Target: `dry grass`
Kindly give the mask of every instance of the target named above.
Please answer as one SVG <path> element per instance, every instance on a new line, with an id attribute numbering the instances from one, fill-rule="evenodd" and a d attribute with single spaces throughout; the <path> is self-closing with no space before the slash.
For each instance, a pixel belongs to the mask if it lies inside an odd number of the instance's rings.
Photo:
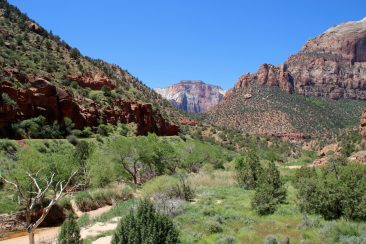
<path id="1" fill-rule="evenodd" d="M 235 173 L 231 171 L 215 171 L 211 173 L 209 173 L 201 172 L 197 174 L 190 174 L 188 178 L 188 180 L 194 189 L 195 188 L 209 186 L 217 186 L 228 185 L 232 185 L 236 183 L 235 177 Z"/>

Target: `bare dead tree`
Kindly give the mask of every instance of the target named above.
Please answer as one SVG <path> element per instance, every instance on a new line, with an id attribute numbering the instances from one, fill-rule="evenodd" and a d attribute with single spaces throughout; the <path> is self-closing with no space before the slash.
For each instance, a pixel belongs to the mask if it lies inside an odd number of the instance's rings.
<path id="1" fill-rule="evenodd" d="M 44 220 L 53 206 L 65 195 L 65 190 L 68 186 L 73 178 L 77 173 L 77 171 L 71 172 L 67 180 L 60 180 L 55 183 L 55 173 L 52 173 L 50 176 L 41 178 L 39 176 L 40 170 L 36 174 L 26 173 L 26 177 L 28 177 L 31 183 L 29 186 L 23 186 L 16 177 L 13 181 L 7 179 L 3 176 L 0 176 L 5 182 L 13 186 L 16 190 L 19 196 L 19 201 L 24 203 L 25 207 L 25 211 L 26 227 L 28 233 L 29 239 L 30 244 L 35 244 L 34 234 L 36 229 Z M 52 192 L 50 201 L 47 206 L 42 209 L 42 213 L 40 217 L 36 220 L 32 222 L 32 216 L 35 216 L 34 212 L 37 205 L 43 203 L 45 196 L 50 197 L 48 193 Z M 41 184 L 43 180 L 44 184 Z"/>

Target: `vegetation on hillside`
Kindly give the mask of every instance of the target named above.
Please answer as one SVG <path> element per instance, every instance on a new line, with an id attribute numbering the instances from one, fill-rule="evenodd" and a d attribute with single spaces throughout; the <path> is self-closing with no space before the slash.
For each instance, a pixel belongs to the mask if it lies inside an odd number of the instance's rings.
<path id="1" fill-rule="evenodd" d="M 45 77 L 54 85 L 67 91 L 82 104 L 87 105 L 86 101 L 91 99 L 101 108 L 108 106 L 113 99 L 121 99 L 125 101 L 139 101 L 143 103 L 149 103 L 153 104 L 153 108 L 158 111 L 167 119 L 178 123 L 178 118 L 184 116 L 181 112 L 170 105 L 171 104 L 154 91 L 145 85 L 137 78 L 133 76 L 126 70 L 114 65 L 82 55 L 78 49 L 70 46 L 58 36 L 44 29 L 14 6 L 8 4 L 6 0 L 0 0 L 0 7 L 0 83 L 6 81 L 12 83 L 14 87 L 23 88 L 29 88 L 27 77 Z M 117 87 L 112 90 L 106 86 L 99 90 L 93 90 L 87 87 L 82 87 L 74 80 L 70 78 L 79 76 L 94 77 L 94 75 L 104 76 L 116 83 Z M 15 105 L 13 101 L 1 93 L 1 97 L 0 101 L 10 105 Z"/>
<path id="2" fill-rule="evenodd" d="M 204 119 L 217 126 L 223 126 L 243 131 L 249 133 L 264 133 L 268 132 L 295 133 L 303 133 L 307 135 L 317 136 L 335 133 L 340 129 L 355 127 L 359 124 L 361 114 L 366 105 L 365 101 L 342 99 L 336 101 L 324 98 L 316 97 L 307 97 L 296 94 L 288 94 L 275 87 L 271 88 L 258 85 L 253 85 L 250 87 L 240 89 L 226 100 L 210 111 L 203 115 Z M 246 97 L 247 94 L 251 94 L 251 98 Z"/>

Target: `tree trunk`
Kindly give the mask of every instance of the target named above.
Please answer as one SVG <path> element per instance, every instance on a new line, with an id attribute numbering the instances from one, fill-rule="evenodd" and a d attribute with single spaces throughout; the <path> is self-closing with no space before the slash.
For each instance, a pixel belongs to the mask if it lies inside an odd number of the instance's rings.
<path id="1" fill-rule="evenodd" d="M 29 244 L 35 244 L 34 233 L 33 229 L 29 230 L 28 229 Z"/>

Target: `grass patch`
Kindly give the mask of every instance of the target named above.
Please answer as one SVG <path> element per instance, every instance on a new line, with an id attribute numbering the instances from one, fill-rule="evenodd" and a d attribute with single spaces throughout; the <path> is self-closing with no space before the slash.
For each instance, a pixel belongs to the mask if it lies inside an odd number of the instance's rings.
<path id="1" fill-rule="evenodd" d="M 282 241 L 289 239 L 291 243 L 353 243 L 364 243 L 362 238 L 366 235 L 366 223 L 361 223 L 347 222 L 343 220 L 331 221 L 326 221 L 319 216 L 315 215 L 309 215 L 305 219 L 296 204 L 296 197 L 297 193 L 296 189 L 292 186 L 291 181 L 287 181 L 286 185 L 288 192 L 287 202 L 280 205 L 274 214 L 265 216 L 259 216 L 251 208 L 250 202 L 254 192 L 243 189 L 234 184 L 223 181 L 221 185 L 215 180 L 210 180 L 213 184 L 209 185 L 210 176 L 199 174 L 190 178 L 198 179 L 194 182 L 199 186 L 196 191 L 196 198 L 194 202 L 188 202 L 183 205 L 184 210 L 183 214 L 179 215 L 174 219 L 180 231 L 180 238 L 183 243 L 261 243 L 275 236 L 277 240 Z M 280 169 L 290 178 L 296 170 Z M 215 174 L 223 174 L 222 172 L 216 170 Z M 199 180 L 199 176 L 203 177 L 202 181 Z M 226 172 L 224 174 L 230 175 L 232 173 Z"/>

